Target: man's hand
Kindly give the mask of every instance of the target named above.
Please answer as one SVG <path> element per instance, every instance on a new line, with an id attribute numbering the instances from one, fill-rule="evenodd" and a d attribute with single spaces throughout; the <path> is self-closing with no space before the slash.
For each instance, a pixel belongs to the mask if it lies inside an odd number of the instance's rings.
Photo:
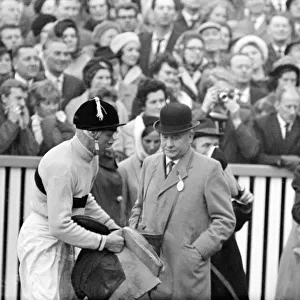
<path id="1" fill-rule="evenodd" d="M 208 89 L 204 98 L 202 106 L 202 111 L 206 113 L 208 113 L 218 101 L 218 98 L 219 90 L 216 86 L 212 86 L 212 87 Z"/>
<path id="2" fill-rule="evenodd" d="M 282 155 L 281 158 L 281 162 L 283 167 L 285 167 L 291 171 L 294 172 L 296 168 L 300 163 L 300 157 L 295 155 Z"/>
<path id="3" fill-rule="evenodd" d="M 248 190 L 244 189 L 240 198 L 236 200 L 239 200 L 237 201 L 245 205 L 247 205 L 253 202 L 254 198 L 253 194 Z"/>
<path id="4" fill-rule="evenodd" d="M 29 111 L 28 111 L 27 107 L 23 107 L 22 110 L 22 112 L 20 117 L 19 124 L 22 130 L 23 129 L 24 129 L 29 126 L 28 125 L 30 121 Z"/>
<path id="5" fill-rule="evenodd" d="M 19 124 L 20 118 L 21 120 L 21 115 L 22 111 L 20 106 L 15 104 L 13 104 L 8 106 L 4 109 L 7 111 L 7 117 L 11 122 L 16 124 L 17 122 L 19 126 Z"/>
<path id="6" fill-rule="evenodd" d="M 122 249 L 124 244 L 124 239 L 122 236 L 122 230 L 117 230 L 115 231 L 114 231 L 107 236 L 107 240 L 105 246 L 106 249 L 112 252 L 119 253 L 117 252 L 121 252 Z"/>
<path id="7" fill-rule="evenodd" d="M 240 106 L 235 100 L 229 99 L 224 105 L 229 112 L 229 114 L 235 128 L 237 128 L 242 122 L 241 118 L 240 117 Z"/>

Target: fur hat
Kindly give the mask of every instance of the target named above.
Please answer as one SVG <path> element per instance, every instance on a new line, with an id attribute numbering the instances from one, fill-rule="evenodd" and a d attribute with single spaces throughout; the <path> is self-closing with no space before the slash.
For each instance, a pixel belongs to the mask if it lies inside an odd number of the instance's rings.
<path id="1" fill-rule="evenodd" d="M 108 20 L 106 20 L 102 22 L 95 27 L 92 33 L 92 40 L 93 44 L 98 45 L 100 40 L 102 36 L 106 31 L 110 29 L 114 29 L 119 33 L 121 33 L 121 29 L 119 25 L 116 22 Z"/>
<path id="2" fill-rule="evenodd" d="M 113 53 L 117 54 L 127 43 L 132 42 L 132 41 L 137 43 L 140 44 L 140 42 L 139 38 L 137 34 L 133 32 L 126 32 L 118 34 L 116 37 L 115 36 L 111 42 L 110 47 Z"/>
<path id="3" fill-rule="evenodd" d="M 300 71 L 294 58 L 288 55 L 287 55 L 285 56 L 284 56 L 278 60 L 273 64 L 272 70 L 270 73 L 271 76 L 274 76 L 284 69 L 290 69 L 295 71 L 297 75 L 298 78 L 299 76 Z"/>
<path id="4" fill-rule="evenodd" d="M 238 53 L 242 50 L 242 48 L 250 44 L 255 44 L 260 51 L 262 55 L 264 62 L 266 62 L 268 58 L 268 47 L 265 41 L 259 37 L 254 35 L 248 35 L 239 39 L 234 45 L 232 50 L 233 54 Z"/>
<path id="5" fill-rule="evenodd" d="M 53 23 L 57 21 L 56 17 L 48 14 L 38 14 L 31 24 L 31 28 L 34 36 L 36 37 L 39 36 L 44 26 L 48 24 L 49 23 Z"/>

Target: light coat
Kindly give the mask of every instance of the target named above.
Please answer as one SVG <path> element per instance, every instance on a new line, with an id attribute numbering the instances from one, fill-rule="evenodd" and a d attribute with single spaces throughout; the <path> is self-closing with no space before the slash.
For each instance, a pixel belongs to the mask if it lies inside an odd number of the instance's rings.
<path id="1" fill-rule="evenodd" d="M 223 242 L 229 238 L 234 231 L 235 219 L 230 197 L 230 192 L 222 171 L 220 163 L 209 158 L 196 153 L 190 148 L 173 168 L 167 179 L 165 173 L 165 156 L 161 153 L 150 156 L 144 160 L 140 180 L 138 199 L 133 209 L 133 214 L 130 220 L 130 226 L 135 227 L 142 208 L 143 207 L 139 228 L 151 232 L 162 233 L 174 202 L 179 192 L 178 200 L 165 233 L 162 245 L 161 258 L 166 266 L 161 272 L 159 277 L 162 282 L 151 294 L 151 299 L 167 299 L 180 300 L 211 299 L 210 264 L 210 257 L 221 249 Z M 184 188 L 180 193 L 177 189 L 177 184 L 180 176 L 184 183 Z"/>

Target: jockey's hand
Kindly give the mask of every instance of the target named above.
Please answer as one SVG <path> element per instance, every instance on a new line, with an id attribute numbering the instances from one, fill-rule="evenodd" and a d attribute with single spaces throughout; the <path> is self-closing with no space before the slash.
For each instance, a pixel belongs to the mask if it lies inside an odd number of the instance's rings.
<path id="1" fill-rule="evenodd" d="M 105 248 L 110 251 L 116 253 L 121 252 L 122 249 L 124 244 L 124 239 L 122 236 L 122 230 L 118 230 L 114 231 L 107 236 L 107 240 L 105 244 Z"/>

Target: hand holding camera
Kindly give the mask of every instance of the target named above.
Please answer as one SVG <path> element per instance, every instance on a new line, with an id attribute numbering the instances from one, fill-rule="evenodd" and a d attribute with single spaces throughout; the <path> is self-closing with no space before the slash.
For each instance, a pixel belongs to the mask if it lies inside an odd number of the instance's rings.
<path id="1" fill-rule="evenodd" d="M 22 107 L 19 105 L 15 103 L 8 105 L 5 110 L 7 111 L 7 117 L 11 122 L 15 123 L 15 124 L 20 122 L 21 116 L 23 112 Z"/>

